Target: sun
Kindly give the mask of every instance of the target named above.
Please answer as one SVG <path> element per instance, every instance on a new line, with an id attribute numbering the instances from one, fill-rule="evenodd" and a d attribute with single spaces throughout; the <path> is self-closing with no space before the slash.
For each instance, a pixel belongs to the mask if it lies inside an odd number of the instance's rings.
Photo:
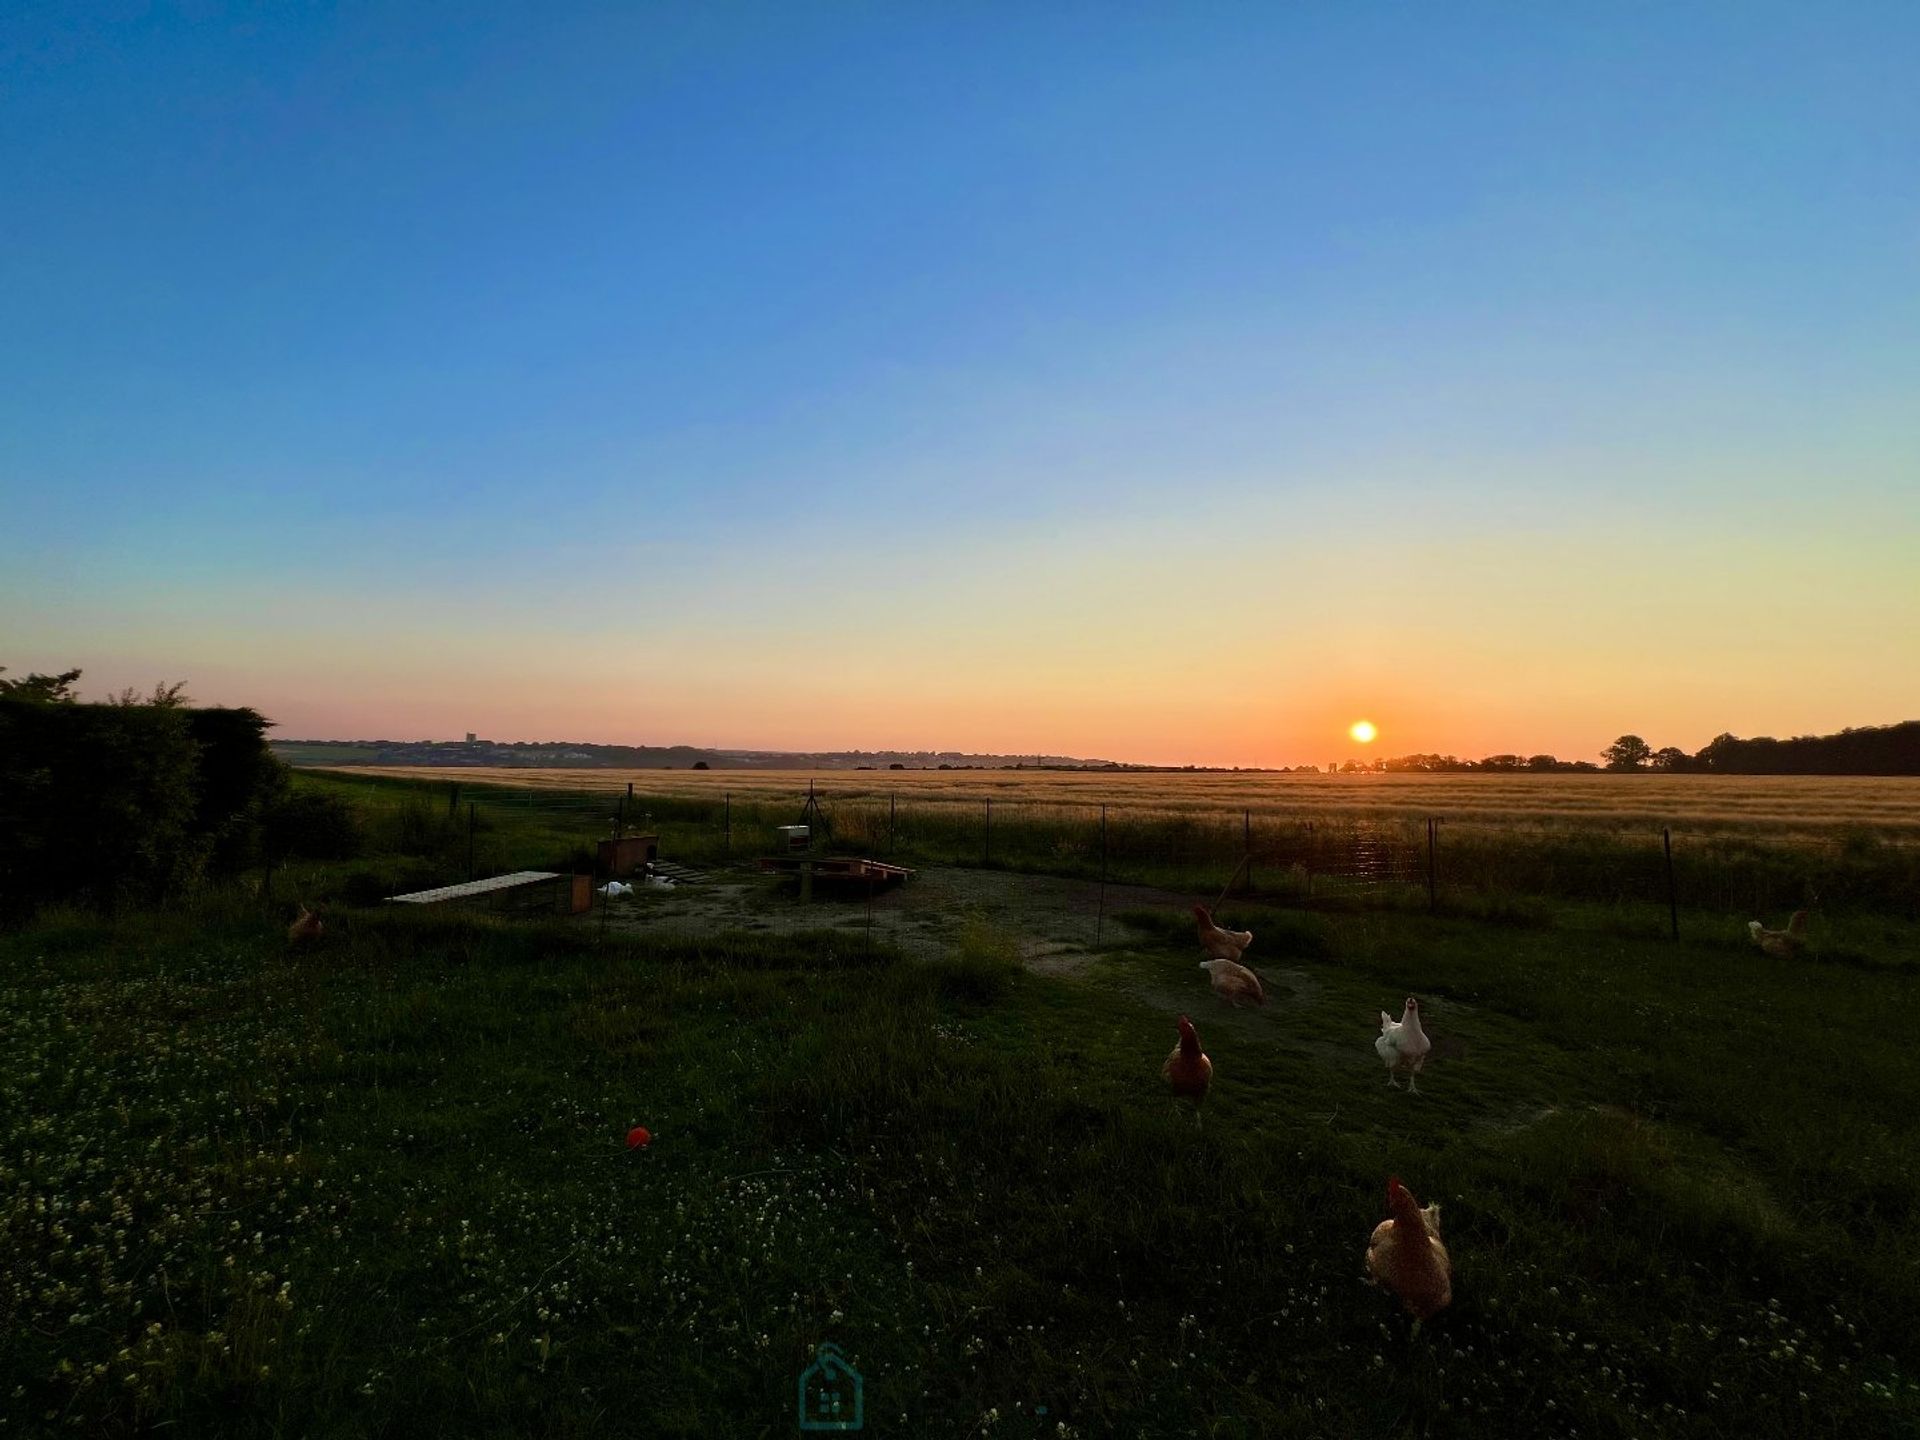
<path id="1" fill-rule="evenodd" d="M 1349 727 L 1349 735 L 1356 742 L 1362 744 L 1369 744 L 1376 738 L 1377 730 L 1372 722 L 1362 719 L 1355 722 Z"/>

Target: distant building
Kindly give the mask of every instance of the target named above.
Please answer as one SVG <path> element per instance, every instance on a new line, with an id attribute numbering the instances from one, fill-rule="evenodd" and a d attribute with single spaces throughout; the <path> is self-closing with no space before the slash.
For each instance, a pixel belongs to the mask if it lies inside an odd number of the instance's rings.
<path id="1" fill-rule="evenodd" d="M 471 744 L 476 743 L 477 737 L 475 732 L 466 732 L 465 738 L 466 743 Z"/>

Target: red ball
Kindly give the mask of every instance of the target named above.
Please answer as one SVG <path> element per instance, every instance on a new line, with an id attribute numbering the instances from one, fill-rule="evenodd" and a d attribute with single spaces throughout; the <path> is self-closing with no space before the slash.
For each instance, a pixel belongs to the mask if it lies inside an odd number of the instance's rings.
<path id="1" fill-rule="evenodd" d="M 632 1149 L 644 1147 L 650 1144 L 652 1138 L 650 1132 L 644 1127 L 635 1127 L 627 1133 L 627 1148 Z"/>

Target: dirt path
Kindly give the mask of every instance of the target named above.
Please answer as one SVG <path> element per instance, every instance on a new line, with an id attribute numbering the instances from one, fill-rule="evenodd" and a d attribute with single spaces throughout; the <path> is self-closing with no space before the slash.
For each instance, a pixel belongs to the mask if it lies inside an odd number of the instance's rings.
<path id="1" fill-rule="evenodd" d="M 1183 912 L 1193 899 L 1150 887 L 1107 885 L 1104 895 L 1096 882 L 956 867 L 926 867 L 904 885 L 868 896 L 820 887 L 813 902 L 803 905 L 793 882 L 742 870 L 715 871 L 701 882 L 663 890 L 644 889 L 607 903 L 604 922 L 610 927 L 680 934 L 707 928 L 782 933 L 826 929 L 871 934 L 876 942 L 894 944 L 911 957 L 932 958 L 951 953 L 969 923 L 988 927 L 1015 942 L 1025 963 L 1037 973 L 1068 975 L 1082 971 L 1093 959 L 1097 934 L 1104 947 L 1131 938 L 1135 932 L 1113 917 L 1121 910 L 1158 909 Z M 603 924 L 598 900 L 595 911 L 577 923 Z"/>

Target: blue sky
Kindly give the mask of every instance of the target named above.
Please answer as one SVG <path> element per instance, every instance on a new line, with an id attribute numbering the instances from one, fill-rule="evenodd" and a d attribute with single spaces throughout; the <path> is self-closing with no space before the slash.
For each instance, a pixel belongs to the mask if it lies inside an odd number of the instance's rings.
<path id="1" fill-rule="evenodd" d="M 1345 713 L 1382 713 L 1386 749 L 1594 748 L 1629 727 L 1662 743 L 1906 718 L 1920 696 L 1884 638 L 1920 620 L 1909 542 L 1919 540 L 1920 11 L 1911 6 L 452 6 L 414 5 L 9 7 L 0 30 L 0 270 L 0 664 L 84 663 L 103 686 L 185 674 L 203 698 L 262 702 L 293 733 L 514 733 L 741 744 L 952 745 L 1250 763 L 1326 758 L 1318 735 Z M 1185 708 L 1164 698 L 1190 666 L 1235 677 L 1229 696 Z M 863 616 L 865 645 L 812 654 L 828 616 Z M 1832 638 L 1867 617 L 1881 647 Z"/>

